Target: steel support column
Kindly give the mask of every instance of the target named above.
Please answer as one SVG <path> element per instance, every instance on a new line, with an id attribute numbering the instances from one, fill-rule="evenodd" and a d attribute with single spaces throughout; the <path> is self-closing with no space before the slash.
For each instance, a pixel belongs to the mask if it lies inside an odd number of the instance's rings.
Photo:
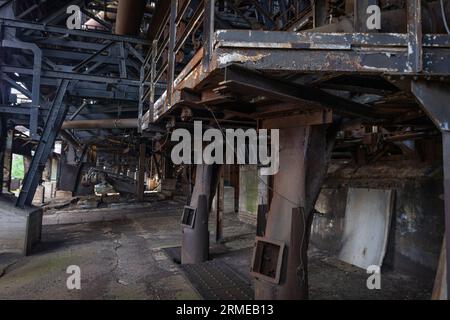
<path id="1" fill-rule="evenodd" d="M 450 87 L 448 84 L 440 82 L 422 81 L 413 81 L 412 86 L 412 92 L 415 95 L 421 106 L 430 118 L 442 133 L 442 137 L 444 184 L 445 219 L 446 254 L 446 258 L 450 256 L 450 110 L 449 106 L 450 96 Z M 450 264 L 447 263 L 446 278 L 447 288 L 450 288 Z M 446 299 L 449 299 L 448 294 Z"/>
<path id="2" fill-rule="evenodd" d="M 214 45 L 215 9 L 215 0 L 203 0 L 205 9 L 203 25 L 203 49 L 204 47 L 203 65 L 204 71 L 208 71 L 210 67 L 210 63 L 213 55 Z"/>
<path id="3" fill-rule="evenodd" d="M 269 249 L 261 256 L 262 264 L 266 261 L 272 261 L 270 269 L 280 266 L 274 277 L 280 279 L 271 283 L 265 280 L 261 276 L 255 275 L 255 299 L 271 300 L 276 299 L 307 299 L 307 285 L 304 281 L 299 282 L 295 274 L 295 270 L 288 270 L 287 266 L 294 264 L 300 265 L 302 258 L 300 251 L 300 241 L 296 247 L 290 247 L 291 237 L 298 235 L 305 239 L 305 228 L 290 230 L 297 219 L 293 218 L 300 212 L 293 214 L 295 210 L 304 207 L 305 199 L 305 156 L 309 138 L 310 127 L 299 127 L 280 130 L 280 169 L 275 177 L 274 186 L 274 194 L 268 217 L 264 239 L 269 243 L 279 241 L 283 243 L 287 252 L 283 254 L 278 251 L 269 252 Z M 262 275 L 270 277 L 270 273 L 260 271 Z M 302 267 L 306 267 L 306 261 L 303 261 Z M 303 215 L 302 220 L 307 218 Z M 258 271 L 253 268 L 253 272 Z M 253 265 L 258 264 L 254 261 Z"/>
<path id="4" fill-rule="evenodd" d="M 252 266 L 252 273 L 255 278 L 255 298 L 265 300 L 295 300 L 308 298 L 308 265 L 307 252 L 313 215 L 313 209 L 325 177 L 332 148 L 331 147 L 334 139 L 328 140 L 328 125 L 322 125 L 312 126 L 306 125 L 300 127 L 280 129 L 280 168 L 274 179 L 273 195 L 267 220 L 264 236 L 257 238 Z"/>
<path id="5" fill-rule="evenodd" d="M 175 75 L 175 48 L 177 36 L 177 26 L 176 21 L 178 9 L 178 0 L 171 0 L 170 20 L 169 25 L 169 39 L 168 52 L 167 85 L 167 93 L 169 108 L 173 105 L 173 95 Z"/>
<path id="6" fill-rule="evenodd" d="M 209 242 L 208 219 L 217 184 L 220 166 L 214 165 L 197 165 L 195 183 L 191 198 L 190 207 L 195 209 L 196 212 L 192 226 L 183 226 L 182 232 L 183 232 L 182 238 L 181 261 L 182 264 L 192 264 L 204 262 L 208 259 L 209 251 Z"/>
<path id="7" fill-rule="evenodd" d="M 40 182 L 46 163 L 51 152 L 68 110 L 67 106 L 63 101 L 70 82 L 69 80 L 62 80 L 52 104 L 44 127 L 43 132 L 34 156 L 24 180 L 22 188 L 17 201 L 16 206 L 23 208 L 32 204 L 36 189 Z"/>
<path id="8" fill-rule="evenodd" d="M 216 243 L 220 243 L 222 241 L 223 237 L 223 225 L 224 203 L 224 167 L 222 166 L 220 170 L 219 177 L 219 181 L 217 185 L 216 200 L 216 210 L 215 215 L 216 221 L 215 225 L 216 229 L 215 236 Z"/>
<path id="9" fill-rule="evenodd" d="M 7 144 L 7 140 L 6 136 L 7 136 L 6 122 L 4 119 L 0 117 L 0 184 L 0 196 L 3 192 L 4 171 L 4 163 L 6 151 Z"/>
<path id="10" fill-rule="evenodd" d="M 423 52 L 422 47 L 423 43 L 422 22 L 422 13 L 421 0 L 407 0 L 407 22 L 408 44 L 408 53 L 407 66 L 411 71 L 415 73 L 422 72 L 423 68 Z"/>
<path id="11" fill-rule="evenodd" d="M 11 181 L 12 173 L 12 164 L 13 156 L 12 152 L 13 138 L 14 134 L 13 130 L 8 130 L 4 138 L 5 140 L 5 149 L 3 155 L 3 160 L 2 173 L 3 171 L 2 187 L 5 192 L 9 192 L 10 190 Z"/>
<path id="12" fill-rule="evenodd" d="M 139 202 L 143 202 L 144 201 L 145 191 L 145 172 L 146 152 L 146 146 L 145 142 L 140 144 L 139 153 L 139 162 L 138 175 L 137 196 Z"/>

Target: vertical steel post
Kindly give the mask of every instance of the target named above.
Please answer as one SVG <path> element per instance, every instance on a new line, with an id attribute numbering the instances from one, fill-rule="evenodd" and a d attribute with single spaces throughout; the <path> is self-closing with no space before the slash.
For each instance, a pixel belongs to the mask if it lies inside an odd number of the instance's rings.
<path id="1" fill-rule="evenodd" d="M 423 55 L 422 44 L 423 40 L 422 29 L 422 17 L 421 0 L 407 0 L 407 23 L 408 45 L 408 58 L 407 67 L 409 72 L 416 73 L 422 72 L 423 68 Z"/>
<path id="2" fill-rule="evenodd" d="M 216 201 L 216 228 L 215 237 L 216 243 L 220 243 L 223 238 L 223 226 L 224 204 L 224 167 L 222 166 L 220 170 L 219 177 L 219 182 L 217 186 Z"/>
<path id="3" fill-rule="evenodd" d="M 149 113 L 150 117 L 149 121 L 150 123 L 154 122 L 154 112 L 155 94 L 156 82 L 155 84 L 156 72 L 156 67 L 157 61 L 156 61 L 158 45 L 158 41 L 154 40 L 152 44 L 152 50 L 151 54 L 152 58 L 151 57 L 150 77 L 151 81 L 150 82 L 150 106 Z"/>
<path id="4" fill-rule="evenodd" d="M 203 64 L 203 68 L 206 73 L 209 69 L 209 66 L 212 58 L 214 41 L 215 12 L 215 0 L 204 0 L 204 4 L 205 8 L 204 12 L 203 33 L 203 45 L 204 51 Z"/>
<path id="5" fill-rule="evenodd" d="M 140 144 L 139 153 L 139 157 L 138 180 L 137 193 L 137 197 L 139 202 L 143 202 L 144 200 L 145 186 L 145 170 L 146 150 L 146 146 L 145 142 Z"/>
<path id="6" fill-rule="evenodd" d="M 183 264 L 193 264 L 202 262 L 207 260 L 209 252 L 209 237 L 208 224 L 209 214 L 217 185 L 219 173 L 218 166 L 214 165 L 207 165 L 204 164 L 196 166 L 196 174 L 194 187 L 191 198 L 190 207 L 195 208 L 197 212 L 196 212 L 194 224 L 193 228 L 183 226 L 182 231 L 183 232 L 182 239 L 181 262 Z"/>
<path id="7" fill-rule="evenodd" d="M 12 176 L 12 169 L 13 153 L 12 153 L 14 134 L 14 130 L 9 130 L 7 131 L 6 142 L 6 149 L 4 155 L 4 167 L 3 167 L 6 171 L 6 175 L 4 175 L 3 180 L 3 187 L 6 191 L 10 191 L 11 182 Z"/>
<path id="8" fill-rule="evenodd" d="M 293 128 L 280 128 L 280 145 L 279 172 L 274 176 L 273 195 L 266 223 L 264 237 L 257 240 L 252 270 L 255 277 L 255 298 L 264 300 L 271 299 L 287 300 L 308 299 L 308 290 L 307 251 L 312 223 L 314 210 L 313 210 L 325 178 L 334 141 L 326 123 L 322 125 L 310 125 L 306 124 Z M 260 249 L 264 242 L 274 244 L 280 250 L 263 250 L 262 255 Z M 275 276 L 272 271 L 276 265 L 277 271 Z"/>
<path id="9" fill-rule="evenodd" d="M 302 260 L 300 254 L 300 239 L 306 239 L 306 224 L 302 224 L 303 228 L 292 228 L 300 226 L 300 222 L 297 221 L 298 215 L 294 214 L 295 210 L 305 206 L 306 196 L 306 156 L 309 142 L 310 126 L 280 129 L 280 168 L 275 177 L 273 198 L 267 220 L 265 238 L 269 241 L 280 241 L 285 244 L 287 252 L 276 264 L 281 264 L 280 283 L 270 283 L 257 277 L 255 279 L 255 299 L 265 300 L 269 299 L 294 300 L 307 298 L 307 286 L 299 282 L 296 275 L 296 270 Z M 275 255 L 264 259 L 276 260 L 279 256 Z M 294 266 L 294 270 L 288 269 Z"/>
<path id="10" fill-rule="evenodd" d="M 6 150 L 6 146 L 7 140 L 6 135 L 7 137 L 6 121 L 0 117 L 0 196 L 3 192 L 4 171 L 4 161 Z"/>
<path id="11" fill-rule="evenodd" d="M 140 71 L 140 80 L 139 93 L 138 114 L 138 133 L 142 133 L 143 119 L 144 111 L 143 113 L 144 100 L 144 96 L 146 91 L 145 88 L 145 78 L 146 68 L 145 63 L 141 66 Z"/>
<path id="12" fill-rule="evenodd" d="M 208 197 L 204 194 L 200 194 L 196 200 L 196 213 L 193 228 L 183 228 L 182 248 L 181 259 L 181 264 L 194 264 L 207 261 L 209 257 L 209 241 L 208 220 L 209 212 Z"/>
<path id="13" fill-rule="evenodd" d="M 125 48 L 125 44 L 123 41 L 118 43 L 120 56 L 119 59 L 119 66 L 120 76 L 122 79 L 126 79 L 127 77 L 126 58 L 127 60 L 128 53 Z"/>
<path id="14" fill-rule="evenodd" d="M 167 87 L 168 107 L 171 107 L 173 104 L 173 96 L 175 73 L 175 54 L 176 36 L 177 26 L 176 22 L 178 7 L 178 0 L 171 0 L 171 5 L 169 27 L 169 36 L 168 59 L 168 69 L 167 83 Z"/>
<path id="15" fill-rule="evenodd" d="M 46 162 L 50 154 L 57 136 L 67 113 L 67 106 L 63 101 L 63 100 L 71 80 L 62 80 L 50 109 L 48 117 L 42 135 L 28 171 L 25 177 L 16 205 L 21 208 L 31 205 L 38 185 L 39 185 Z"/>

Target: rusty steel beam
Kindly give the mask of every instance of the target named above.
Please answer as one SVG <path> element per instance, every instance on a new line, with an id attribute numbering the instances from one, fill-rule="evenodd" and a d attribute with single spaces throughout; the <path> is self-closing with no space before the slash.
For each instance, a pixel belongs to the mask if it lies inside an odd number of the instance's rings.
<path id="1" fill-rule="evenodd" d="M 421 0 L 407 0 L 407 23 L 408 45 L 408 58 L 407 65 L 410 71 L 416 73 L 423 71 L 423 52 L 422 41 L 423 37 L 422 32 L 422 11 Z"/>
<path id="2" fill-rule="evenodd" d="M 226 80 L 225 84 L 230 81 L 234 83 L 245 90 L 254 90 L 258 91 L 263 95 L 276 98 L 283 101 L 310 102 L 314 102 L 319 104 L 324 107 L 330 108 L 344 114 L 354 115 L 368 119 L 377 117 L 373 107 L 355 102 L 341 97 L 336 96 L 317 88 L 302 85 L 283 82 L 255 72 L 234 67 L 231 67 L 226 69 Z"/>
<path id="3" fill-rule="evenodd" d="M 416 73 L 409 63 L 411 56 L 410 43 L 420 47 L 419 37 L 414 43 L 416 36 L 411 34 L 344 33 L 284 32 L 273 32 L 237 30 L 218 30 L 216 34 L 215 56 L 213 69 L 226 67 L 232 64 L 237 64 L 243 67 L 267 71 L 328 72 L 344 72 L 374 74 L 399 74 L 412 75 Z M 450 52 L 449 48 L 450 36 L 442 34 L 424 34 L 422 46 L 423 54 L 423 75 L 450 75 Z"/>
<path id="4" fill-rule="evenodd" d="M 215 4 L 215 0 L 203 0 L 205 11 L 204 9 L 203 32 L 203 50 L 204 48 L 203 65 L 204 71 L 208 71 L 210 67 L 210 63 L 212 59 L 214 43 L 213 42 L 214 38 L 215 24 L 215 10 L 214 12 Z"/>
<path id="5" fill-rule="evenodd" d="M 139 124 L 138 119 L 98 119 L 100 120 L 94 119 L 96 120 L 83 120 L 65 121 L 62 126 L 62 129 L 120 129 L 135 128 L 137 129 Z"/>

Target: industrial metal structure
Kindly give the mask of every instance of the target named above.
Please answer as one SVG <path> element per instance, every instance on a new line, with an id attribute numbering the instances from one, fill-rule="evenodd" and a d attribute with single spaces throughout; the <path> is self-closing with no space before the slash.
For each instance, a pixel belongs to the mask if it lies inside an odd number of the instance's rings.
<path id="1" fill-rule="evenodd" d="M 146 1 L 61 0 L 49 2 L 37 0 L 2 0 L 0 4 L 0 107 L 1 129 L 0 162 L 4 168 L 9 135 L 14 151 L 32 158 L 16 202 L 18 208 L 30 207 L 56 140 L 64 140 L 62 158 L 77 163 L 70 189 L 75 190 L 90 168 L 111 167 L 111 176 L 136 172 L 136 186 L 129 188 L 143 200 L 145 174 L 167 180 L 173 177 L 174 166 L 170 162 L 171 142 L 168 137 L 175 128 L 193 129 L 193 121 L 202 121 L 212 128 L 280 129 L 280 170 L 268 183 L 269 200 L 259 208 L 263 232 L 257 237 L 251 269 L 255 280 L 255 299 L 304 299 L 308 297 L 307 251 L 315 204 L 327 175 L 330 161 L 345 154 L 358 164 L 373 163 L 389 157 L 411 159 L 427 153 L 426 144 L 442 144 L 434 148 L 442 151 L 445 212 L 446 256 L 450 255 L 450 113 L 447 105 L 450 100 L 450 1 L 390 0 L 172 0 Z M 200 263 L 208 258 L 208 216 L 216 191 L 220 202 L 224 169 L 219 165 L 197 165 L 183 218 L 182 263 Z M 66 9 L 72 5 L 79 6 L 83 18 L 81 28 L 70 29 L 65 24 L 72 13 Z M 366 22 L 370 15 L 366 9 L 372 5 L 380 7 L 380 28 L 371 30 Z M 222 229 L 220 212 L 216 221 L 218 239 Z M 145 168 L 146 158 L 151 159 L 155 169 Z M 446 283 L 450 286 L 450 268 L 447 262 Z M 17 129 L 26 128 L 25 138 Z M 194 168 L 184 169 L 192 177 Z M 409 141 L 419 141 L 414 148 Z"/>

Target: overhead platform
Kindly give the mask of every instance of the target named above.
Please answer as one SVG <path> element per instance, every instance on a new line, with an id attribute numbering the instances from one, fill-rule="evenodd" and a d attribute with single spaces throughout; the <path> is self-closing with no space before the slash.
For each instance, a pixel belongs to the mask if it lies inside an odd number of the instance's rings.
<path id="1" fill-rule="evenodd" d="M 392 84 L 398 81 L 400 86 L 407 76 L 409 80 L 419 78 L 444 81 L 450 74 L 450 35 L 424 34 L 423 43 L 414 42 L 408 34 L 344 33 L 284 32 L 245 30 L 217 30 L 214 35 L 214 43 L 211 61 L 206 69 L 204 49 L 200 49 L 175 79 L 172 93 L 165 92 L 154 104 L 153 112 L 149 111 L 144 115 L 143 126 L 144 131 L 152 121 L 158 122 L 161 117 L 169 115 L 180 105 L 205 110 L 204 105 L 222 106 L 239 105 L 238 110 L 244 114 L 248 112 L 246 107 L 253 107 L 286 104 L 301 104 L 304 110 L 331 107 L 339 113 L 375 119 L 383 117 L 383 113 L 369 104 L 358 103 L 320 90 L 321 84 L 325 81 L 324 89 L 336 89 L 381 94 L 385 95 L 400 89 Z M 341 76 L 351 77 L 353 75 L 363 79 L 364 85 L 351 79 L 346 83 L 333 84 L 329 79 L 336 79 Z M 252 97 L 260 97 L 257 102 Z"/>

